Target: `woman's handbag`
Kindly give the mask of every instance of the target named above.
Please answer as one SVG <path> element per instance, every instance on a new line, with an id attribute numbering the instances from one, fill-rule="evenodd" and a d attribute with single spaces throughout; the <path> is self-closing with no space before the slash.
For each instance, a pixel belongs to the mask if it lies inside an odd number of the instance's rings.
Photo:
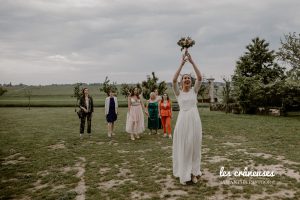
<path id="1" fill-rule="evenodd" d="M 79 118 L 79 119 L 83 118 L 83 113 L 82 109 L 79 109 L 77 112 L 77 114 Z"/>

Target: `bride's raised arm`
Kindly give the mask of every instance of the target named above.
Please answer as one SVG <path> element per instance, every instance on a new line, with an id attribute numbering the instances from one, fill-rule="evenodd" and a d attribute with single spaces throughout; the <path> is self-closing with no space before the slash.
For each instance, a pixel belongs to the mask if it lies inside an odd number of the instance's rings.
<path id="1" fill-rule="evenodd" d="M 193 60 L 190 54 L 188 52 L 187 56 L 189 61 L 192 65 L 196 74 L 196 79 L 195 83 L 194 88 L 195 93 L 197 94 L 199 90 L 201 85 L 202 77 L 201 73 L 198 67 Z"/>
<path id="2" fill-rule="evenodd" d="M 172 84 L 175 95 L 178 96 L 179 94 L 178 81 L 177 83 L 179 75 L 186 61 L 185 58 L 186 55 L 184 54 L 182 57 L 181 63 L 179 67 L 174 75 L 173 80 L 173 84 Z"/>

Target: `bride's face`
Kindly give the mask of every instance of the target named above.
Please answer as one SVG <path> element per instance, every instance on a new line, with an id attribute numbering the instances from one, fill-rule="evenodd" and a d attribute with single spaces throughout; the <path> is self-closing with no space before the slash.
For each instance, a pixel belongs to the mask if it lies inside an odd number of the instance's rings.
<path id="1" fill-rule="evenodd" d="M 184 75 L 182 79 L 183 88 L 184 87 L 190 87 L 192 82 L 191 79 L 192 78 L 188 75 Z"/>

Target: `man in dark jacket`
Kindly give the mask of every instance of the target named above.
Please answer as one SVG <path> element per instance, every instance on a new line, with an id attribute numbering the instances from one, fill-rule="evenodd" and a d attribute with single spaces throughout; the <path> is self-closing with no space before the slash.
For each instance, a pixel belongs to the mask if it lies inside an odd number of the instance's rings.
<path id="1" fill-rule="evenodd" d="M 82 138 L 82 134 L 84 133 L 84 130 L 86 118 L 87 118 L 87 132 L 89 135 L 90 137 L 91 131 L 91 124 L 92 114 L 94 110 L 93 104 L 93 100 L 91 96 L 88 93 L 88 89 L 86 88 L 85 87 L 82 91 L 82 97 L 81 97 L 79 102 L 79 106 L 82 111 L 83 114 L 82 114 L 80 126 L 80 138 Z"/>

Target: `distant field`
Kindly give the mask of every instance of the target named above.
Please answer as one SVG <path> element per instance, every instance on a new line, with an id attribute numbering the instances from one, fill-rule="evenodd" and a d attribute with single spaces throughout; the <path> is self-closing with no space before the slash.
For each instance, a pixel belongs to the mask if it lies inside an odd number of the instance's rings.
<path id="1" fill-rule="evenodd" d="M 0 107 L 19 107 L 28 106 L 28 98 L 25 93 L 27 89 L 32 91 L 30 103 L 32 107 L 70 107 L 75 106 L 76 100 L 73 96 L 72 98 L 74 85 L 50 85 L 46 86 L 19 86 L 5 87 L 9 91 L 2 96 L 0 96 Z M 106 97 L 105 93 L 99 91 L 100 85 L 88 85 L 82 87 L 87 87 L 91 96 L 93 97 L 95 106 L 99 107 L 104 106 L 104 101 Z M 118 99 L 120 108 L 121 107 L 127 106 L 127 100 L 124 96 L 120 94 L 120 85 L 118 85 L 119 92 Z M 169 87 L 166 92 L 168 93 L 172 101 L 176 101 L 173 93 L 172 88 Z M 207 104 L 202 105 L 207 107 Z"/>
<path id="2" fill-rule="evenodd" d="M 63 106 L 66 107 L 70 107 L 75 106 L 76 100 L 73 96 L 74 85 L 50 85 L 46 86 L 21 86 L 5 87 L 9 91 L 0 97 L 0 107 L 6 107 L 28 106 L 28 98 L 25 94 L 26 90 L 31 90 L 32 94 L 30 102 L 31 106 L 36 107 L 59 107 Z M 105 93 L 99 91 L 100 85 L 85 85 L 81 87 L 87 87 L 91 96 L 93 97 L 95 106 L 99 107 L 100 106 L 104 106 L 104 101 L 106 97 Z M 120 106 L 126 106 L 127 101 L 124 96 L 118 94 L 118 98 Z"/>

